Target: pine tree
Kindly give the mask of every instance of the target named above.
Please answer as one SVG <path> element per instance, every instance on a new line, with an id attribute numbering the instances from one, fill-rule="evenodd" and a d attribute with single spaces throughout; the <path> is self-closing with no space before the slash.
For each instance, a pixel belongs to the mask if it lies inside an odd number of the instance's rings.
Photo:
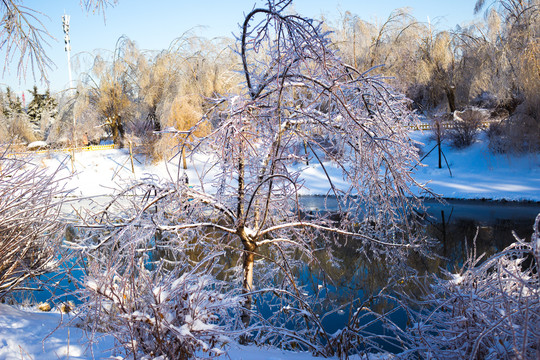
<path id="1" fill-rule="evenodd" d="M 39 94 L 38 90 L 36 85 L 34 85 L 33 90 L 30 91 L 33 97 L 32 101 L 28 104 L 27 113 L 29 117 L 33 127 L 35 131 L 39 131 L 39 123 L 41 118 L 43 107 L 43 95 Z"/>
<path id="2" fill-rule="evenodd" d="M 7 87 L 6 91 L 7 105 L 3 110 L 5 115 L 8 119 L 17 114 L 21 114 L 23 113 L 23 109 L 21 101 L 19 97 L 14 95 L 10 87 Z"/>
<path id="3" fill-rule="evenodd" d="M 29 103 L 27 111 L 28 116 L 34 130 L 34 132 L 44 134 L 53 122 L 57 113 L 57 101 L 51 97 L 49 89 L 43 95 L 38 92 L 37 86 L 34 85 L 33 90 L 30 91 L 33 97 L 32 101 Z"/>

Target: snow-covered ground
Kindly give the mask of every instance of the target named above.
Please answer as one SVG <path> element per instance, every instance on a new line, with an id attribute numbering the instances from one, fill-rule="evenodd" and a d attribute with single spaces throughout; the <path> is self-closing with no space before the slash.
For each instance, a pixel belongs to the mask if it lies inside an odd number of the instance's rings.
<path id="1" fill-rule="evenodd" d="M 415 178 L 422 183 L 427 183 L 434 192 L 448 198 L 540 201 L 540 154 L 519 156 L 495 155 L 488 152 L 485 138 L 481 137 L 477 143 L 467 149 L 457 150 L 442 146 L 451 169 L 452 177 L 447 168 L 438 169 L 436 150 L 424 160 L 425 166 L 415 170 Z M 111 358 L 114 341 L 109 335 L 89 348 L 86 334 L 75 326 L 58 326 L 69 319 L 58 312 L 45 313 L 32 309 L 24 309 L 0 304 L 0 359 L 102 359 Z M 75 166 L 76 175 L 68 181 L 67 187 L 73 189 L 72 196 L 92 196 L 110 194 L 121 182 L 153 174 L 163 177 L 176 177 L 178 166 L 146 163 L 141 156 L 136 156 L 133 167 L 127 150 L 105 150 L 100 151 L 76 153 L 74 163 L 67 154 L 57 153 L 51 156 L 44 155 L 39 161 L 50 169 L 54 169 L 61 165 L 60 175 L 69 175 Z M 234 345 L 229 348 L 225 359 L 284 359 L 305 360 L 315 358 L 307 353 L 292 353 L 271 349 Z M 311 167 L 307 172 L 305 194 L 325 194 L 328 190 L 324 184 L 325 175 L 318 167 Z M 199 156 L 187 172 L 191 184 L 196 185 L 200 174 L 211 168 L 211 161 Z M 425 153 L 434 146 L 429 133 L 414 132 L 413 137 L 424 144 Z M 336 180 L 341 181 L 336 170 Z"/>
<path id="2" fill-rule="evenodd" d="M 520 156 L 491 153 L 487 148 L 487 141 L 483 133 L 480 139 L 468 149 L 455 150 L 443 142 L 443 151 L 450 167 L 449 171 L 443 158 L 443 167 L 439 170 L 437 149 L 423 160 L 425 166 L 415 168 L 415 179 L 421 183 L 427 183 L 430 189 L 445 198 L 468 199 L 484 199 L 540 202 L 540 154 L 525 154 Z M 154 174 L 164 178 L 170 177 L 176 178 L 178 171 L 177 160 L 167 166 L 163 162 L 155 164 L 145 161 L 143 156 L 136 156 L 132 166 L 128 150 L 105 150 L 99 151 L 75 153 L 75 162 L 70 161 L 69 155 L 64 153 L 56 153 L 51 157 L 43 156 L 42 163 L 52 169 L 56 169 L 61 164 L 61 175 L 69 175 L 74 164 L 76 175 L 69 181 L 68 188 L 74 189 L 73 196 L 91 196 L 108 194 L 124 180 L 139 179 L 147 174 Z M 305 186 L 301 191 L 301 195 L 323 195 L 328 193 L 326 175 L 319 166 L 313 165 L 303 170 Z M 207 179 L 212 177 L 212 160 L 198 155 L 193 163 L 188 164 L 187 174 L 192 185 L 200 187 L 199 177 L 208 170 Z M 431 139 L 431 132 L 413 131 L 412 137 L 423 144 L 424 153 L 428 152 L 435 146 L 435 141 Z M 338 169 L 330 165 L 327 169 L 337 185 L 345 185 Z M 213 189 L 204 189 L 211 192 Z"/>
<path id="3" fill-rule="evenodd" d="M 33 308 L 22 308 L 0 304 L 0 360 L 49 360 L 68 359 L 72 360 L 93 359 L 123 359 L 115 349 L 113 336 L 104 335 L 93 338 L 93 344 L 91 344 L 86 333 L 81 329 L 73 325 L 68 325 L 73 318 L 57 311 L 43 312 Z M 309 360 L 320 359 L 306 352 L 297 352 L 283 351 L 278 349 L 253 346 L 244 346 L 232 343 L 226 350 L 228 354 L 217 358 L 227 360 Z M 376 360 L 389 359 L 383 355 L 370 355 L 369 360 Z M 361 356 L 352 356 L 350 360 L 361 360 Z"/>
<path id="4" fill-rule="evenodd" d="M 96 358 L 108 358 L 111 354 L 108 350 L 115 346 L 112 337 L 105 337 L 93 346 L 87 347 L 88 338 L 82 330 L 73 326 L 60 326 L 70 321 L 69 315 L 62 315 L 58 312 L 42 312 L 36 309 L 25 308 L 24 310 L 16 307 L 0 304 L 0 359 L 7 360 L 38 359 L 92 359 L 92 352 Z"/>
<path id="5" fill-rule="evenodd" d="M 441 170 L 438 166 L 438 153 L 436 148 L 423 162 L 425 166 L 417 168 L 415 172 L 415 179 L 422 183 L 427 183 L 430 189 L 446 198 L 467 199 L 481 199 L 523 201 L 540 201 L 540 154 L 527 154 L 519 155 L 493 154 L 488 150 L 486 136 L 482 133 L 476 143 L 467 148 L 459 150 L 453 149 L 443 142 L 442 149 L 450 167 L 449 172 L 443 157 Z M 413 132 L 413 138 L 425 144 L 423 148 L 425 153 L 429 152 L 437 143 L 431 139 L 431 132 Z"/>

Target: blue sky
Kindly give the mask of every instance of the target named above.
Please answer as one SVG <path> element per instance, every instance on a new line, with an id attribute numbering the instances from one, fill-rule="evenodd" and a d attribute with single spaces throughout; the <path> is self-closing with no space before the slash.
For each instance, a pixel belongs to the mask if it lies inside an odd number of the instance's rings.
<path id="1" fill-rule="evenodd" d="M 70 33 L 73 59 L 84 59 L 83 53 L 92 53 L 97 49 L 113 51 L 119 37 L 126 35 L 137 43 L 140 49 L 159 50 L 167 48 L 171 41 L 192 28 L 196 34 L 207 37 L 230 36 L 233 32 L 238 34 L 238 23 L 242 22 L 244 13 L 249 11 L 255 5 L 265 5 L 263 0 L 158 0 L 154 1 L 142 0 L 119 0 L 118 5 L 107 10 L 106 19 L 101 15 L 86 14 L 81 8 L 78 0 L 23 0 L 24 5 L 42 12 L 46 16 L 41 20 L 56 40 L 51 40 L 46 48 L 48 54 L 55 63 L 55 67 L 49 73 L 50 87 L 53 92 L 68 87 L 67 61 L 64 48 L 61 18 L 64 13 L 71 15 Z M 319 18 L 323 15 L 331 23 L 339 18 L 342 13 L 349 11 L 370 22 L 383 22 L 394 8 L 410 7 L 414 16 L 421 21 L 427 21 L 428 17 L 440 29 L 453 28 L 457 25 L 474 19 L 473 11 L 475 0 L 455 0 L 451 1 L 431 0 L 409 0 L 405 1 L 393 0 L 294 0 L 294 8 L 299 14 L 310 17 Z M 13 63 L 9 68 L 10 73 L 4 73 L 0 80 L 0 88 L 9 85 L 17 92 L 31 89 L 35 82 L 31 75 L 21 81 L 16 76 L 16 67 Z M 88 64 L 82 64 L 74 67 L 74 79 L 79 71 L 87 70 Z M 36 82 L 40 89 L 46 88 L 47 84 Z"/>

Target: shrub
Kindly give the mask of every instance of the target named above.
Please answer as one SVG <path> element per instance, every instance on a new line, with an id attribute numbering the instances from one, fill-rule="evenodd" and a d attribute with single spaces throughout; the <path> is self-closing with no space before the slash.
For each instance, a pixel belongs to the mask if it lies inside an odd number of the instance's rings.
<path id="1" fill-rule="evenodd" d="M 504 153 L 508 151 L 508 147 L 509 143 L 505 135 L 506 134 L 505 130 L 506 126 L 504 122 L 499 122 L 491 123 L 486 132 L 488 140 L 488 147 L 491 152 L 496 153 Z"/>
<path id="2" fill-rule="evenodd" d="M 33 128 L 28 118 L 25 114 L 15 114 L 10 118 L 8 127 L 10 134 L 11 140 L 19 141 L 23 141 L 26 143 L 30 143 L 38 140 L 35 133 Z"/>
<path id="3" fill-rule="evenodd" d="M 515 113 L 507 119 L 501 121 L 490 125 L 487 133 L 489 142 L 488 146 L 491 151 L 497 153 L 514 153 L 527 152 L 532 153 L 540 150 L 540 122 L 528 111 L 524 105 L 520 105 Z"/>
<path id="4" fill-rule="evenodd" d="M 239 307 L 240 301 L 221 292 L 219 284 L 208 272 L 211 267 L 188 270 L 184 267 L 176 267 L 170 271 L 165 271 L 162 262 L 157 269 L 147 270 L 143 262 L 133 262 L 124 269 L 110 268 L 102 272 L 92 272 L 86 277 L 85 290 L 89 319 L 93 319 L 93 325 L 97 329 L 113 335 L 121 345 L 126 354 L 132 354 L 134 359 L 140 356 L 150 356 L 150 358 L 191 359 L 196 353 L 201 351 L 212 356 L 223 354 L 222 346 L 230 340 L 221 316 L 228 315 L 229 310 Z"/>
<path id="5" fill-rule="evenodd" d="M 24 281 L 42 274 L 55 268 L 59 264 L 58 256 L 63 226 L 59 220 L 61 201 L 57 200 L 66 194 L 60 184 L 60 180 L 26 159 L 19 159 L 8 157 L 5 153 L 0 156 L 0 300 L 11 291 L 17 290 Z"/>
<path id="6" fill-rule="evenodd" d="M 65 242 L 82 251 L 81 258 L 85 258 L 85 275 L 81 283 L 81 294 L 84 301 L 81 310 L 87 326 L 94 332 L 102 332 L 113 335 L 120 345 L 120 351 L 130 358 L 157 359 L 190 359 L 205 353 L 209 356 L 221 355 L 224 346 L 235 333 L 237 326 L 231 319 L 240 319 L 238 314 L 244 299 L 225 282 L 216 279 L 215 274 L 221 272 L 221 267 L 216 260 L 224 255 L 220 250 L 207 247 L 201 250 L 204 239 L 193 242 L 174 231 L 160 228 L 152 222 L 165 216 L 173 224 L 176 218 L 170 207 L 177 206 L 152 197 L 154 187 L 150 186 L 142 204 L 137 204 L 136 196 L 142 188 L 137 187 L 118 203 L 113 201 L 91 226 L 95 229 L 73 242 Z M 116 211 L 123 203 L 127 203 L 126 212 Z M 176 216 L 182 216 L 182 211 L 177 211 Z M 132 214 L 141 211 L 130 220 Z"/>
<path id="7" fill-rule="evenodd" d="M 482 122 L 486 120 L 487 116 L 484 111 L 472 108 L 461 111 L 456 111 L 454 114 L 454 126 L 448 130 L 448 135 L 453 147 L 458 148 L 464 148 L 470 146 L 477 138 Z"/>
<path id="8" fill-rule="evenodd" d="M 417 351 L 425 358 L 444 359 L 530 359 L 538 357 L 538 339 L 540 328 L 540 285 L 537 266 L 540 262 L 540 213 L 534 223 L 534 231 L 531 242 L 516 238 L 516 242 L 483 262 L 483 256 L 476 257 L 475 251 L 471 253 L 463 268 L 456 274 L 447 273 L 447 279 L 435 278 L 435 283 L 426 288 L 426 294 L 421 301 L 423 311 L 415 312 L 409 309 L 413 319 L 408 331 Z"/>
<path id="9" fill-rule="evenodd" d="M 487 109 L 491 109 L 496 107 L 499 101 L 497 98 L 497 96 L 492 93 L 484 91 L 477 96 L 473 99 L 471 100 L 471 104 L 474 106 Z"/>

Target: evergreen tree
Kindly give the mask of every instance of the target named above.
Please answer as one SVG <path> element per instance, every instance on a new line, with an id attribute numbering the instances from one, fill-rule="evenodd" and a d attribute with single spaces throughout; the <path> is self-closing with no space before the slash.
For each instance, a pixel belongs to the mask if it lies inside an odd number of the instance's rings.
<path id="1" fill-rule="evenodd" d="M 6 118 L 10 118 L 15 115 L 18 114 L 22 114 L 23 112 L 23 107 L 21 101 L 19 97 L 14 95 L 10 87 L 7 87 L 6 92 L 7 107 L 6 105 L 3 110 L 3 111 Z"/>
<path id="2" fill-rule="evenodd" d="M 35 131 L 39 131 L 39 122 L 41 118 L 41 114 L 43 109 L 43 95 L 39 94 L 38 90 L 36 85 L 34 85 L 33 90 L 30 91 L 33 97 L 32 101 L 28 104 L 27 112 L 30 121 Z"/>
<path id="3" fill-rule="evenodd" d="M 29 120 L 29 117 L 25 110 L 19 97 L 15 95 L 9 87 L 7 87 L 2 112 L 4 116 L 6 135 L 7 136 L 6 140 L 10 142 L 15 141 L 21 141 L 29 143 L 37 140 L 35 132 Z"/>
<path id="4" fill-rule="evenodd" d="M 43 94 L 39 93 L 36 85 L 33 88 L 30 92 L 33 97 L 32 101 L 28 105 L 27 113 L 30 121 L 35 132 L 40 133 L 46 132 L 47 130 L 54 121 L 57 111 L 57 101 L 50 96 L 50 91 L 48 90 Z"/>

